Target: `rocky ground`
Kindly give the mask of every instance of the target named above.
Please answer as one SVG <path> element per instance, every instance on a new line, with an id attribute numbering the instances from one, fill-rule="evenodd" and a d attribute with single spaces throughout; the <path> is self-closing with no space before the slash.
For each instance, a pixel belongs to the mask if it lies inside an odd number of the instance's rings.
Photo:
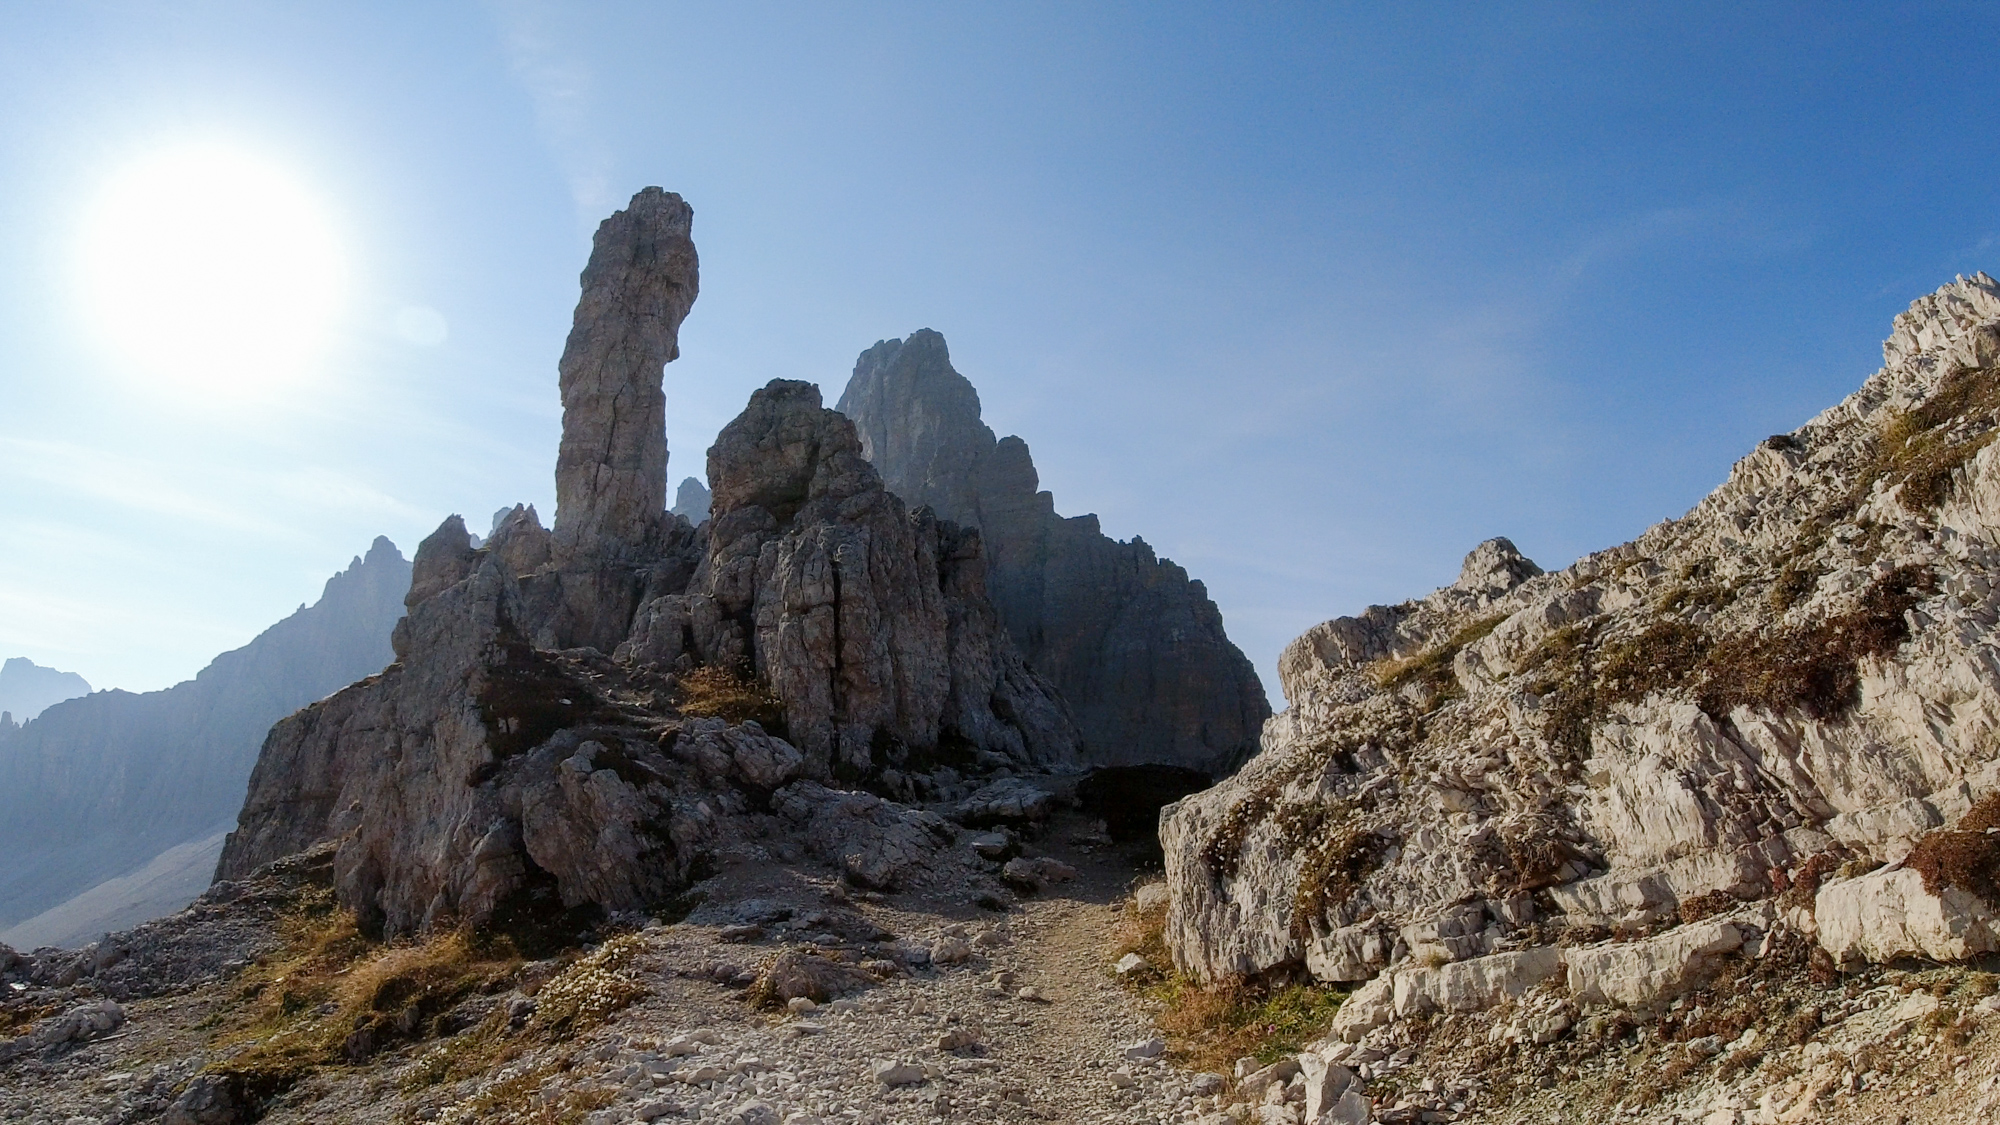
<path id="1" fill-rule="evenodd" d="M 265 1122 L 542 1121 L 622 1122 L 653 1119 L 756 1122 L 1177 1121 L 1217 1109 L 1221 1080 L 1180 1071 L 1165 1058 L 1143 1003 L 1114 980 L 1111 953 L 1134 865 L 1078 814 L 1062 813 L 1029 846 L 1048 882 L 1033 894 L 991 883 L 893 895 L 849 889 L 832 871 L 784 864 L 748 842 L 723 853 L 720 871 L 699 888 L 709 898 L 681 923 L 644 925 L 565 966 L 563 959 L 521 964 L 499 988 L 464 1000 L 461 1034 L 415 1039 L 352 1064 L 341 1058 L 315 1069 L 265 1108 Z M 16 1029 L 25 1048 L 0 1074 L 0 1119 L 37 1123 L 248 1120 L 245 1091 L 201 1078 L 273 1044 L 239 1036 L 247 981 L 281 955 L 277 908 L 216 938 L 242 954 L 175 994 L 107 1001 L 88 975 L 72 984 L 16 982 L 48 1016 Z M 537 1039 L 533 1014 L 554 989 L 579 984 L 633 1001 L 573 1035 Z M 457 1080 L 435 1081 L 459 1043 L 504 1018 L 518 1034 L 482 1069 Z M 100 1025 L 42 1042 L 69 1011 L 99 1014 Z M 196 925 L 218 926 L 227 906 L 198 906 L 213 917 Z"/>
<path id="2" fill-rule="evenodd" d="M 384 1044 L 335 1050 L 264 1089 L 287 1042 L 312 1043 L 316 1024 L 351 1021 L 346 1009 L 265 1021 L 270 990 L 307 975 L 289 920 L 324 887 L 325 851 L 222 888 L 186 913 L 69 955 L 46 951 L 8 966 L 0 1070 L 0 1120 L 52 1125 L 110 1122 L 566 1122 L 593 1125 L 682 1120 L 750 1123 L 996 1121 L 1106 1122 L 1367 1121 L 1751 1123 L 1755 1122 L 1988 1122 L 2000 1107 L 2000 978 L 1970 967 L 1870 968 L 1846 975 L 1814 966 L 1802 940 L 1735 957 L 1719 982 L 1652 1014 L 1579 1001 L 1553 982 L 1487 1011 L 1401 1020 L 1343 1039 L 1341 1021 L 1301 1055 L 1212 1075 L 1193 1068 L 1194 1043 L 1157 1031 L 1157 995 L 1119 981 L 1115 967 L 1145 874 L 1131 849 L 1112 844 L 1082 814 L 1066 809 L 1032 831 L 1010 887 L 1002 858 L 899 895 L 853 889 L 831 868 L 779 860 L 757 841 L 728 848 L 684 921 L 644 921 L 553 957 L 511 960 L 400 1038 L 380 1021 Z M 423 946 L 369 946 L 332 975 L 372 973 Z M 997 852 L 990 834 L 965 830 L 962 843 Z"/>

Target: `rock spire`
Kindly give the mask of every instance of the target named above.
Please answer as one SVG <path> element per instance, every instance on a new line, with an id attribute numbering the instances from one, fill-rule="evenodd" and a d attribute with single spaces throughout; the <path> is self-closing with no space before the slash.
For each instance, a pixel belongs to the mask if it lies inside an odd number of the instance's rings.
<path id="1" fill-rule="evenodd" d="M 554 536 L 561 558 L 621 561 L 645 553 L 666 513 L 667 455 L 663 366 L 678 357 L 678 330 L 698 293 L 698 259 L 691 237 L 692 209 L 679 195 L 649 186 L 599 226 L 581 282 L 582 292 L 559 366 L 564 428 L 556 467 L 557 509 Z"/>

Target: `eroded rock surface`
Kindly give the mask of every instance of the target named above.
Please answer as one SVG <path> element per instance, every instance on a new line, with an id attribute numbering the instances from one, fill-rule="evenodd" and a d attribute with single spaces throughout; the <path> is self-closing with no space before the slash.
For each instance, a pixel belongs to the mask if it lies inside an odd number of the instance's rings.
<path id="1" fill-rule="evenodd" d="M 1220 614 L 1201 583 L 1138 539 L 1121 543 L 1103 535 L 1094 514 L 1065 519 L 1056 514 L 1051 494 L 1041 490 L 1028 446 L 1018 437 L 997 438 L 980 419 L 980 401 L 972 384 L 952 368 L 943 336 L 926 328 L 903 340 L 883 341 L 861 354 L 837 409 L 854 420 L 865 454 L 890 490 L 914 507 L 929 506 L 945 519 L 979 530 L 986 548 L 987 591 L 1002 623 L 1030 666 L 1048 677 L 1071 705 L 1090 765 L 1173 764 L 1224 775 L 1254 752 L 1259 728 L 1271 712 L 1261 684 L 1249 662 L 1226 636 Z"/>
<path id="2" fill-rule="evenodd" d="M 922 510 L 912 512 L 884 486 L 845 416 L 822 407 L 817 386 L 780 379 L 755 393 L 743 415 L 724 428 L 709 453 L 708 476 L 715 489 L 705 555 L 686 593 L 665 596 L 644 606 L 622 657 L 667 666 L 749 664 L 784 705 L 790 738 L 814 761 L 818 777 L 831 770 L 846 777 L 938 758 L 1054 769 L 1075 762 L 1076 736 L 1059 696 L 1014 650 L 985 596 L 981 536 Z"/>
<path id="3" fill-rule="evenodd" d="M 387 669 L 280 722 L 268 736 L 218 871 L 227 880 L 324 841 L 334 841 L 332 885 L 371 933 L 403 934 L 553 911 L 640 912 L 672 899 L 698 877 L 721 842 L 768 830 L 787 839 L 780 851 L 818 857 L 861 886 L 887 890 L 952 869 L 940 855 L 972 855 L 942 816 L 844 786 L 869 786 L 897 796 L 963 800 L 983 773 L 1073 767 L 1077 738 L 1059 695 L 1016 654 L 985 596 L 979 535 L 902 504 L 863 457 L 851 421 L 821 407 L 817 387 L 780 380 L 759 391 L 708 453 L 714 515 L 698 529 L 666 511 L 660 376 L 695 288 L 688 208 L 677 197 L 649 188 L 599 229 L 562 370 L 565 422 L 554 533 L 526 505 L 501 512 L 481 542 L 453 515 L 420 545 Z"/>
<path id="4" fill-rule="evenodd" d="M 1837 407 L 1755 449 L 1690 513 L 1557 573 L 1544 573 L 1503 539 L 1478 546 L 1457 582 L 1424 598 L 1316 625 L 1285 650 L 1280 667 L 1290 707 L 1264 726 L 1262 752 L 1232 780 L 1170 806 L 1162 827 L 1172 899 L 1167 938 L 1178 961 L 1204 978 L 1304 969 L 1322 980 L 1361 981 L 1559 946 L 1574 995 L 1584 1002 L 1650 1006 L 1703 983 L 1719 964 L 1815 932 L 1839 958 L 1962 957 L 1991 947 L 1981 865 L 1932 847 L 1934 888 L 1913 872 L 1828 879 L 1843 862 L 1903 860 L 2000 788 L 2000 616 L 2000 452 L 2000 284 L 1982 274 L 1945 287 L 1898 316 L 1882 369 Z M 1986 818 L 1945 842 L 1978 858 Z M 1611 930 L 1654 935 L 1644 941 L 1597 944 Z"/>

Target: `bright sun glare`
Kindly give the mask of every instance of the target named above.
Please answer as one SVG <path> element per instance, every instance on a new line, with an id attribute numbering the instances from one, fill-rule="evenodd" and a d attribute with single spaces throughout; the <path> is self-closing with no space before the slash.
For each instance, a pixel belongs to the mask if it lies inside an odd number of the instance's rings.
<path id="1" fill-rule="evenodd" d="M 114 350 L 127 368 L 181 390 L 242 397 L 283 385 L 309 370 L 324 354 L 346 285 L 344 257 L 323 205 L 282 171 L 228 148 L 204 146 L 171 150 L 133 164 L 111 179 L 89 212 L 82 249 L 83 292 L 89 329 Z"/>

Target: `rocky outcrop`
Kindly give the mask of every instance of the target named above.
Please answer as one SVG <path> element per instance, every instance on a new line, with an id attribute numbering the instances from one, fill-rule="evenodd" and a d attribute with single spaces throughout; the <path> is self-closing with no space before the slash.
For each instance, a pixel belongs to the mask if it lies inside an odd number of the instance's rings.
<path id="1" fill-rule="evenodd" d="M 1923 958 L 1944 962 L 1963 961 L 2000 950 L 2000 912 L 1971 891 L 1948 885 L 1931 892 L 1920 872 L 1898 864 L 1862 876 L 1829 882 L 1817 892 L 1814 913 L 1819 943 L 1841 964 L 1852 966 L 1864 962 L 1890 963 L 1907 958 Z"/>
<path id="2" fill-rule="evenodd" d="M 1050 679 L 1072 708 L 1091 765 L 1165 763 L 1225 774 L 1254 752 L 1258 730 L 1271 711 L 1250 661 L 1227 639 L 1220 614 L 1199 581 L 1137 539 L 1120 543 L 1101 534 L 1096 516 L 1059 517 L 1050 494 L 1042 491 L 1027 445 L 1018 437 L 997 438 L 980 419 L 980 399 L 970 382 L 952 368 L 943 336 L 926 328 L 903 340 L 884 341 L 862 353 L 836 409 L 854 420 L 865 454 L 890 490 L 914 507 L 931 506 L 942 518 L 979 530 L 986 549 L 986 586 L 1000 620 L 1030 666 Z"/>
<path id="3" fill-rule="evenodd" d="M 556 471 L 558 518 L 555 533 L 557 549 L 565 556 L 611 561 L 646 554 L 665 510 L 667 454 L 663 365 L 679 357 L 678 330 L 698 295 L 698 257 L 691 237 L 692 209 L 678 195 L 650 187 L 599 226 L 581 279 L 582 293 L 559 367 L 564 418 Z"/>
<path id="4" fill-rule="evenodd" d="M 26 658 L 9 658 L 0 667 L 0 712 L 6 713 L 14 723 L 25 723 L 53 704 L 88 694 L 92 691 L 89 683 L 81 675 L 38 665 Z"/>
<path id="5" fill-rule="evenodd" d="M 712 498 L 709 489 L 698 478 L 688 477 L 681 482 L 677 490 L 672 512 L 696 528 L 710 517 Z"/>
<path id="6" fill-rule="evenodd" d="M 609 650 L 622 638 L 660 559 L 673 553 L 677 521 L 666 512 L 667 462 L 663 368 L 678 356 L 678 330 L 698 294 L 698 259 L 691 236 L 692 210 L 678 195 L 649 187 L 600 225 L 581 281 L 582 293 L 559 366 L 564 422 L 556 469 L 557 519 L 552 542 L 562 614 L 549 623 L 562 646 L 584 645 Z"/>
<path id="7" fill-rule="evenodd" d="M 1956 959 L 1991 947 L 1983 825 L 1969 818 L 1953 838 L 1924 843 L 2000 787 L 2000 588 L 2000 284 L 1982 274 L 1944 287 L 1898 318 L 1880 371 L 1840 405 L 1754 449 L 1691 513 L 1546 575 L 1503 539 L 1480 545 L 1455 583 L 1424 598 L 1317 625 L 1285 650 L 1279 665 L 1290 707 L 1264 726 L 1262 752 L 1232 780 L 1169 807 L 1161 826 L 1172 898 L 1167 937 L 1177 961 L 1203 978 L 1303 970 L 1325 980 L 1355 981 L 1558 946 L 1577 1001 L 1650 1006 L 1703 983 L 1719 966 L 1803 931 L 1848 962 L 1911 955 Z M 1895 861 L 1914 854 L 1925 876 L 1891 870 L 1825 883 L 1817 898 L 1781 895 L 1803 879 L 1808 892 L 1844 861 Z M 1652 933 L 1645 941 L 1596 943 L 1612 929 Z"/>
<path id="8" fill-rule="evenodd" d="M 892 889 L 935 870 L 959 831 L 937 815 L 833 784 L 913 788 L 907 775 L 951 763 L 969 771 L 1073 764 L 1076 738 L 1058 695 L 1015 654 L 985 598 L 978 534 L 903 506 L 862 456 L 851 422 L 821 407 L 817 387 L 779 380 L 759 391 L 708 453 L 714 512 L 699 530 L 664 509 L 664 441 L 653 406 L 695 283 L 685 204 L 651 188 L 599 229 L 562 372 L 566 412 L 554 534 L 525 506 L 503 513 L 481 542 L 453 515 L 418 548 L 392 663 L 379 674 L 285 719 L 271 730 L 218 870 L 228 880 L 323 841 L 335 841 L 331 873 L 338 898 L 372 930 L 395 934 L 585 908 L 614 913 L 650 910 L 687 888 L 723 842 L 775 831 L 864 887 Z"/>
<path id="9" fill-rule="evenodd" d="M 194 679 L 156 693 L 105 691 L 56 704 L 0 743 L 0 855 L 0 930 L 42 913 L 105 882 L 143 869 L 159 855 L 219 833 L 235 816 L 265 731 L 279 718 L 381 668 L 392 656 L 389 639 L 410 582 L 410 564 L 387 539 L 377 538 L 366 554 L 327 582 L 319 601 L 272 626 L 242 648 L 220 655 Z M 124 915 L 125 925 L 144 920 Z"/>
<path id="10" fill-rule="evenodd" d="M 746 411 L 722 431 L 709 453 L 708 476 L 715 490 L 705 556 L 687 592 L 648 603 L 621 656 L 671 667 L 748 664 L 783 703 L 790 738 L 810 757 L 815 774 L 861 777 L 878 770 L 945 758 L 1048 768 L 1075 762 L 1075 735 L 1058 695 L 1015 654 L 984 595 L 983 543 L 976 533 L 903 505 L 864 458 L 851 421 L 822 406 L 816 386 L 777 380 L 754 394 Z"/>

